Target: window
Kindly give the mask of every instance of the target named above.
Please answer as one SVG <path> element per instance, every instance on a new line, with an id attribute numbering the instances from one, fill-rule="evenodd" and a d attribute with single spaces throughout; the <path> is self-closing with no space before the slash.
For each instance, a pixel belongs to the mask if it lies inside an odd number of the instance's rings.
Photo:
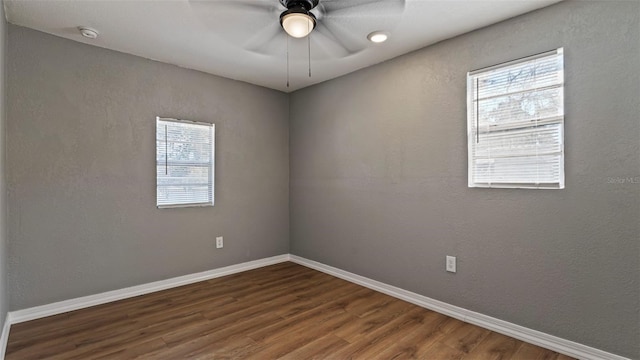
<path id="1" fill-rule="evenodd" d="M 564 189 L 564 79 L 563 48 L 553 51 L 471 72 L 467 74 L 468 130 L 468 187 L 526 188 Z"/>
<path id="2" fill-rule="evenodd" d="M 212 124 L 162 118 L 156 118 L 157 204 L 158 208 L 169 207 L 202 206 L 214 206 L 214 150 L 215 128 Z"/>

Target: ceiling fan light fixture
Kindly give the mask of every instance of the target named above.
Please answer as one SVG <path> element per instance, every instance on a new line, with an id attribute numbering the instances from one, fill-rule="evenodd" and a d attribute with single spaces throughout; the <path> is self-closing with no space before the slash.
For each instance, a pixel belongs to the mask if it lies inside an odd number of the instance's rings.
<path id="1" fill-rule="evenodd" d="M 375 43 L 380 43 L 384 42 L 388 39 L 389 35 L 387 32 L 381 31 L 374 31 L 367 35 L 367 39 L 372 42 Z"/>
<path id="2" fill-rule="evenodd" d="M 294 7 L 282 13 L 280 17 L 280 22 L 285 32 L 291 36 L 297 38 L 304 38 L 316 27 L 316 20 L 313 14 L 302 7 Z"/>

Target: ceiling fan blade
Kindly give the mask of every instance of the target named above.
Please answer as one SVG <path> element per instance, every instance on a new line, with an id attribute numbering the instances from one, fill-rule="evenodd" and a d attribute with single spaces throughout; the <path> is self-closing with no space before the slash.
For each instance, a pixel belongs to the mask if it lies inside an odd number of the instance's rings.
<path id="1" fill-rule="evenodd" d="M 237 35 L 245 39 L 248 34 L 252 34 L 270 24 L 277 16 L 281 10 L 277 1 L 261 0 L 188 0 L 195 17 L 204 25 L 215 33 L 224 35 L 233 38 Z"/>
<path id="2" fill-rule="evenodd" d="M 266 0 L 189 0 L 189 2 L 192 6 L 197 7 L 202 10 L 206 10 L 205 7 L 210 10 L 219 12 L 234 11 L 240 10 L 245 11 L 259 12 L 263 13 L 268 12 L 272 12 L 280 9 L 278 1 Z"/>
<path id="3" fill-rule="evenodd" d="M 253 36 L 260 33 L 265 29 L 277 22 L 277 17 L 282 8 L 278 1 L 270 0 L 188 0 L 194 15 L 208 30 L 208 34 L 218 36 L 231 43 L 240 47 L 244 43 Z"/>
<path id="4" fill-rule="evenodd" d="M 321 16 L 320 21 L 333 36 L 336 42 L 338 42 L 352 54 L 363 50 L 371 45 L 367 38 L 368 33 L 380 30 L 391 31 L 401 19 L 405 6 L 405 0 L 352 0 L 347 2 L 338 0 L 325 0 L 320 3 L 322 6 L 320 10 Z"/>
<path id="5" fill-rule="evenodd" d="M 278 22 L 273 22 L 262 30 L 255 33 L 246 41 L 242 45 L 243 48 L 249 51 L 267 55 L 275 55 L 281 53 L 281 48 L 283 48 L 286 40 L 285 34 Z"/>
<path id="6" fill-rule="evenodd" d="M 342 41 L 331 29 L 327 24 L 321 23 L 312 33 L 312 38 L 316 37 L 318 41 L 320 46 L 324 48 L 331 48 L 330 52 L 335 53 L 337 57 L 345 57 L 355 53 L 361 50 L 355 47 L 349 47 L 345 45 Z"/>
<path id="7" fill-rule="evenodd" d="M 341 58 L 346 57 L 354 53 L 345 47 L 330 31 L 326 26 L 319 25 L 311 34 L 311 40 L 314 46 L 312 51 L 316 53 L 320 53 L 320 56 L 314 56 L 314 58 Z M 327 56 L 322 56 L 323 54 Z"/>
<path id="8" fill-rule="evenodd" d="M 325 18 L 322 22 L 321 31 L 342 47 L 344 48 L 351 54 L 357 53 L 367 47 L 370 44 L 366 38 L 366 34 L 362 35 L 358 31 L 354 31 L 355 29 L 350 22 L 345 22 L 344 20 L 329 18 Z"/>
<path id="9" fill-rule="evenodd" d="M 325 0 L 321 2 L 321 10 L 324 16 L 343 17 L 357 17 L 388 16 L 403 13 L 405 6 L 405 0 L 354 0 L 347 2 L 339 0 Z"/>

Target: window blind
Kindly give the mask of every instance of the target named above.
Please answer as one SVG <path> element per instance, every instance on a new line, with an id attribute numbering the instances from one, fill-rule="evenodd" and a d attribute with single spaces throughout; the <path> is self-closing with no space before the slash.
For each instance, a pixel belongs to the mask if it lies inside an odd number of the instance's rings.
<path id="1" fill-rule="evenodd" d="M 157 207 L 204 206 L 212 206 L 214 202 L 214 138 L 215 128 L 212 124 L 162 118 L 157 117 L 156 122 L 156 153 Z"/>
<path id="2" fill-rule="evenodd" d="M 563 48 L 553 51 L 471 72 L 467 75 L 468 101 L 468 143 L 469 187 L 553 188 L 558 189 L 564 188 L 564 79 Z"/>

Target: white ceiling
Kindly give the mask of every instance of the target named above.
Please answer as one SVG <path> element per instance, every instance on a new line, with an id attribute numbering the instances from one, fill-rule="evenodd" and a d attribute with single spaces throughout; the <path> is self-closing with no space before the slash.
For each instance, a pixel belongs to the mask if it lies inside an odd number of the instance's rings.
<path id="1" fill-rule="evenodd" d="M 275 0 L 4 0 L 6 15 L 9 22 L 77 41 L 144 57 L 287 92 L 292 91 L 366 67 L 460 34 L 555 3 L 561 0 L 404 0 L 381 0 L 320 0 L 320 5 L 313 11 L 319 19 L 319 26 L 311 35 L 311 67 L 312 77 L 308 78 L 308 56 L 307 39 L 289 39 L 289 63 L 290 87 L 286 87 L 287 76 L 286 37 L 279 25 L 279 14 L 286 9 Z M 390 39 L 382 44 L 368 43 L 365 35 L 374 30 L 384 30 L 390 33 Z M 77 26 L 88 26 L 97 29 L 101 36 L 94 40 L 83 38 L 77 30 Z M 346 6 L 361 5 L 344 11 L 332 11 Z M 339 37 L 344 46 L 340 46 L 331 35 Z M 329 33 L 323 31 L 323 27 L 334 29 Z"/>

